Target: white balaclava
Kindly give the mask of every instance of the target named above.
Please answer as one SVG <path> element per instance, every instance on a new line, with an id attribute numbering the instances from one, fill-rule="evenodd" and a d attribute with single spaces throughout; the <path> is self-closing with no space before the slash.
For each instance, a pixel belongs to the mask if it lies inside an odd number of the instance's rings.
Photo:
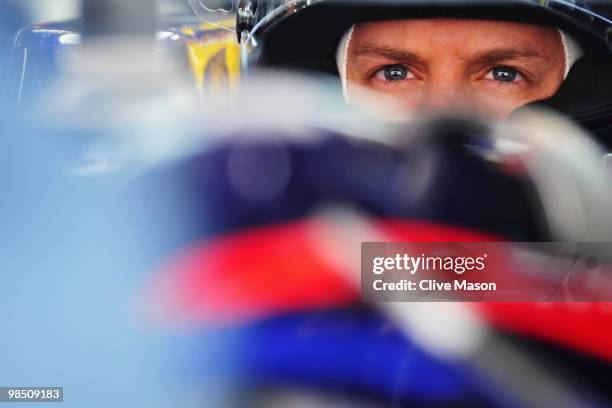
<path id="1" fill-rule="evenodd" d="M 349 103 L 348 74 L 348 53 L 350 45 L 356 25 L 354 25 L 345 33 L 340 42 L 336 54 L 336 61 L 339 74 L 341 79 L 343 92 L 345 101 Z M 573 65 L 583 54 L 583 50 L 574 38 L 559 29 L 560 37 L 563 46 L 565 59 L 565 66 L 564 79 L 566 79 Z"/>

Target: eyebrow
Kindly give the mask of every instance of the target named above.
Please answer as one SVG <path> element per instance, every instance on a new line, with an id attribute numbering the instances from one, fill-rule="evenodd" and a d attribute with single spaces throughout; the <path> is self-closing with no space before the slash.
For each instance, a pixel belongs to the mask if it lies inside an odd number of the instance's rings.
<path id="1" fill-rule="evenodd" d="M 408 60 L 413 61 L 422 62 L 422 58 L 421 58 L 415 53 L 390 47 L 380 46 L 360 46 L 354 51 L 354 55 L 358 57 L 369 54 L 373 54 L 385 57 L 390 59 L 402 61 L 406 61 Z"/>
<path id="2" fill-rule="evenodd" d="M 506 49 L 496 49 L 477 53 L 472 60 L 473 63 L 486 64 L 510 60 L 536 60 L 547 61 L 550 59 L 542 55 L 535 50 L 528 48 L 519 49 L 513 48 L 508 48 Z"/>
<path id="3" fill-rule="evenodd" d="M 542 55 L 535 50 L 526 47 L 522 49 L 512 48 L 502 48 L 482 51 L 476 54 L 472 59 L 472 63 L 477 64 L 487 64 L 496 63 L 509 60 L 530 60 L 537 59 L 545 61 L 550 59 Z M 424 63 L 423 59 L 416 54 L 412 52 L 391 47 L 379 46 L 360 46 L 354 51 L 354 55 L 358 57 L 369 54 L 373 54 L 385 57 L 393 60 L 402 61 L 409 61 L 419 63 Z"/>

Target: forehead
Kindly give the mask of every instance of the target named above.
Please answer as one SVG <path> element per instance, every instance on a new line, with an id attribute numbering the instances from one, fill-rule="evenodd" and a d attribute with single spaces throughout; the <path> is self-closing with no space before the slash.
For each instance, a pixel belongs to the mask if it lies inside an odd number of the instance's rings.
<path id="1" fill-rule="evenodd" d="M 429 49 L 443 47 L 448 50 L 453 48 L 472 49 L 504 47 L 528 48 L 545 53 L 561 46 L 561 38 L 557 29 L 552 27 L 510 22 L 486 20 L 464 19 L 434 18 L 436 19 L 409 19 L 373 22 L 360 24 L 356 27 L 353 37 L 351 46 L 355 45 L 364 47 L 401 48 L 413 50 L 418 48 Z"/>

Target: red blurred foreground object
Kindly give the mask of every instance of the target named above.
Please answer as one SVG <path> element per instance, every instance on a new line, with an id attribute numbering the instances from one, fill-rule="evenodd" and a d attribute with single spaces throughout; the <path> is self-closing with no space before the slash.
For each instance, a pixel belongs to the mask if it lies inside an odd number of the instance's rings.
<path id="1" fill-rule="evenodd" d="M 243 231 L 200 243 L 182 253 L 170 263 L 155 286 L 153 294 L 157 312 L 165 320 L 210 324 L 226 324 L 304 309 L 321 309 L 359 302 L 359 288 L 347 278 L 347 272 L 327 256 L 329 252 L 321 251 L 320 234 L 325 232 L 324 220 L 311 220 L 265 227 Z M 391 220 L 374 220 L 370 225 L 384 241 L 407 242 L 481 242 L 500 241 L 491 236 L 466 230 L 427 223 Z"/>
<path id="2" fill-rule="evenodd" d="M 484 303 L 479 305 L 486 319 L 496 327 L 518 334 L 525 335 L 552 342 L 584 352 L 607 360 L 612 362 L 612 303 L 584 303 Z"/>
<path id="3" fill-rule="evenodd" d="M 164 324 L 229 325 L 295 311 L 330 308 L 359 303 L 359 290 L 338 264 L 329 259 L 316 242 L 316 232 L 322 232 L 321 220 L 302 221 L 242 231 L 197 244 L 176 257 L 163 272 L 152 293 L 156 318 L 161 319 Z M 473 306 L 494 326 L 504 330 L 553 342 L 612 361 L 612 304 L 598 303 L 478 303 Z M 384 219 L 372 221 L 371 225 L 386 242 L 494 242 L 502 240 L 493 236 L 468 230 L 422 222 Z"/>

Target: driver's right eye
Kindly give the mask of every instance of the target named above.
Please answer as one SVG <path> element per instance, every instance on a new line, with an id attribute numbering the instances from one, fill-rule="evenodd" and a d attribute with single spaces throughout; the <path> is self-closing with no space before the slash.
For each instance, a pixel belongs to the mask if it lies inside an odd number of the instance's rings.
<path id="1" fill-rule="evenodd" d="M 401 65 L 391 65 L 383 68 L 376 72 L 375 76 L 380 79 L 391 82 L 400 81 L 407 79 L 413 75 L 405 66 Z"/>

